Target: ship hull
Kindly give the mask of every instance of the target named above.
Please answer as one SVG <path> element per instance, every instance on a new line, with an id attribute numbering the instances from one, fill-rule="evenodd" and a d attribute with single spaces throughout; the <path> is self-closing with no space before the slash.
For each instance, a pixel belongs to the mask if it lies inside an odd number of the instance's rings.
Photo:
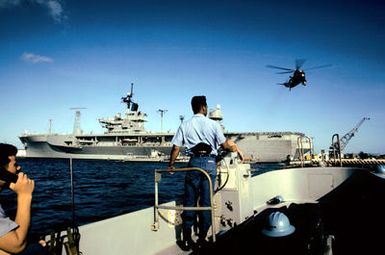
<path id="1" fill-rule="evenodd" d="M 247 158 L 250 158 L 250 161 L 255 162 L 267 163 L 272 162 L 280 162 L 287 161 L 288 158 L 293 159 L 298 159 L 300 155 L 309 152 L 312 146 L 310 142 L 299 144 L 299 140 L 303 141 L 304 134 L 293 132 L 255 132 L 251 133 L 229 133 L 228 135 L 231 139 L 235 140 L 238 146 Z"/>
<path id="2" fill-rule="evenodd" d="M 33 135 L 27 136 L 19 137 L 25 146 L 25 150 L 26 152 L 25 157 L 34 158 L 62 158 L 85 159 L 119 160 L 126 160 L 133 159 L 137 156 L 147 156 L 154 159 L 154 161 L 158 161 L 156 155 L 151 156 L 155 150 L 159 156 L 169 154 L 171 149 L 171 145 L 142 145 L 144 146 L 136 145 L 112 144 L 107 143 L 99 145 L 68 145 L 63 142 L 67 140 L 72 136 L 62 135 L 58 135 L 54 137 L 49 135 Z"/>
<path id="3" fill-rule="evenodd" d="M 171 140 L 174 134 L 170 133 L 153 133 L 149 134 L 139 134 L 135 135 L 117 134 L 85 135 L 77 135 L 79 136 L 52 134 L 30 135 L 19 136 L 25 147 L 25 157 L 34 158 L 62 158 L 85 159 L 120 160 L 135 161 L 162 161 L 167 159 L 172 147 Z M 311 144 L 307 143 L 302 147 L 298 145 L 298 139 L 304 136 L 302 133 L 284 132 L 274 132 L 242 133 L 226 133 L 226 136 L 236 141 L 236 142 L 247 158 L 252 162 L 279 162 L 286 161 L 289 157 L 293 159 L 298 158 L 300 154 L 308 152 L 311 148 Z"/>

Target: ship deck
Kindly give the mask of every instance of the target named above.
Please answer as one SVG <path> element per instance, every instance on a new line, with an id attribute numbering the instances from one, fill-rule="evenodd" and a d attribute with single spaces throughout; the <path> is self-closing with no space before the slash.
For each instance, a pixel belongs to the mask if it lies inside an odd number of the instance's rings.
<path id="1" fill-rule="evenodd" d="M 385 179 L 366 172 L 354 176 L 331 192 L 319 199 L 318 203 L 309 203 L 299 204 L 295 203 L 275 209 L 269 208 L 222 235 L 218 236 L 216 243 L 211 243 L 203 249 L 192 253 L 195 254 L 322 254 L 384 254 L 382 235 L 378 232 L 385 228 L 385 223 L 382 219 L 385 209 L 380 203 L 385 198 Z M 266 216 L 271 212 L 277 210 L 285 213 L 296 230 L 293 234 L 285 237 L 266 237 L 261 232 L 265 225 Z M 327 249 L 332 247 L 332 253 L 326 253 Z M 330 246 L 324 246 L 325 242 L 330 242 Z"/>

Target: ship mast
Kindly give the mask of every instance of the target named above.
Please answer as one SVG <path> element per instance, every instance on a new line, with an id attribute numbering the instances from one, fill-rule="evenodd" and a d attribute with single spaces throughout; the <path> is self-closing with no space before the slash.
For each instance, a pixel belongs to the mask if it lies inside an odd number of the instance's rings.
<path id="1" fill-rule="evenodd" d="M 133 94 L 134 96 L 133 89 L 133 83 L 131 83 L 131 92 L 126 95 L 128 96 L 124 97 L 121 98 L 123 103 L 126 103 L 127 107 L 127 109 L 130 109 L 131 105 L 132 102 L 133 106 L 134 106 L 135 103 L 132 100 Z"/>
<path id="2" fill-rule="evenodd" d="M 50 135 L 52 132 L 52 119 L 49 119 L 49 131 L 48 131 Z"/>
<path id="3" fill-rule="evenodd" d="M 134 102 L 132 98 L 134 94 L 133 91 L 133 83 L 131 83 L 131 91 L 125 96 L 121 98 L 121 102 L 127 105 L 127 108 L 123 117 L 119 112 L 114 117 L 110 118 L 100 118 L 99 121 L 103 128 L 106 128 L 108 133 L 138 133 L 145 132 L 144 125 L 143 123 L 146 122 L 146 114 L 140 111 L 139 110 L 139 104 Z"/>
<path id="4" fill-rule="evenodd" d="M 163 132 L 163 118 L 164 114 L 169 110 L 165 109 L 158 109 L 157 112 L 160 113 L 161 119 L 161 132 Z"/>
<path id="5" fill-rule="evenodd" d="M 80 110 L 83 109 L 88 109 L 84 107 L 73 107 L 69 109 L 72 110 L 76 110 L 75 113 L 75 118 L 73 130 L 73 135 L 78 135 L 82 133 L 82 131 L 80 125 L 80 120 L 81 114 Z"/>

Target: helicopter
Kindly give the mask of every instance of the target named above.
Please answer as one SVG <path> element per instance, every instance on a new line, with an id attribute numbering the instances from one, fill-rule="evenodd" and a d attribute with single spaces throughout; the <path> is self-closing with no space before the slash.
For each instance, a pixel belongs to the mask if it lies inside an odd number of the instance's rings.
<path id="1" fill-rule="evenodd" d="M 292 76 L 290 76 L 288 81 L 283 83 L 278 83 L 278 85 L 281 85 L 286 87 L 290 90 L 300 84 L 301 84 L 306 87 L 307 80 L 306 79 L 305 71 L 300 69 L 306 60 L 304 59 L 296 59 L 295 64 L 295 69 L 288 68 L 271 65 L 267 65 L 266 67 L 271 68 L 283 70 L 285 71 L 280 72 L 277 73 L 280 74 L 292 73 Z M 332 65 L 329 64 L 307 68 L 307 70 L 311 70 L 316 69 L 329 67 Z"/>

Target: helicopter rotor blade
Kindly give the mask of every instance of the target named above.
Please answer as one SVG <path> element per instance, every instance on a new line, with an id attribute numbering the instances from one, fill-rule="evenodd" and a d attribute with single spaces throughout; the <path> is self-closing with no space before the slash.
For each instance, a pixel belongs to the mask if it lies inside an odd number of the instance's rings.
<path id="1" fill-rule="evenodd" d="M 306 71 L 311 70 L 323 68 L 331 67 L 333 65 L 331 64 L 326 64 L 328 65 L 313 66 L 315 67 L 306 68 Z"/>
<path id="2" fill-rule="evenodd" d="M 272 65 L 268 65 L 265 67 L 271 68 L 283 70 L 290 71 L 295 71 L 295 70 L 288 68 L 280 67 Z"/>
<path id="3" fill-rule="evenodd" d="M 277 74 L 286 74 L 291 73 L 296 70 L 289 70 L 291 71 L 277 72 Z"/>
<path id="4" fill-rule="evenodd" d="M 296 69 L 300 69 L 304 63 L 305 63 L 306 59 L 296 59 L 295 62 Z"/>

